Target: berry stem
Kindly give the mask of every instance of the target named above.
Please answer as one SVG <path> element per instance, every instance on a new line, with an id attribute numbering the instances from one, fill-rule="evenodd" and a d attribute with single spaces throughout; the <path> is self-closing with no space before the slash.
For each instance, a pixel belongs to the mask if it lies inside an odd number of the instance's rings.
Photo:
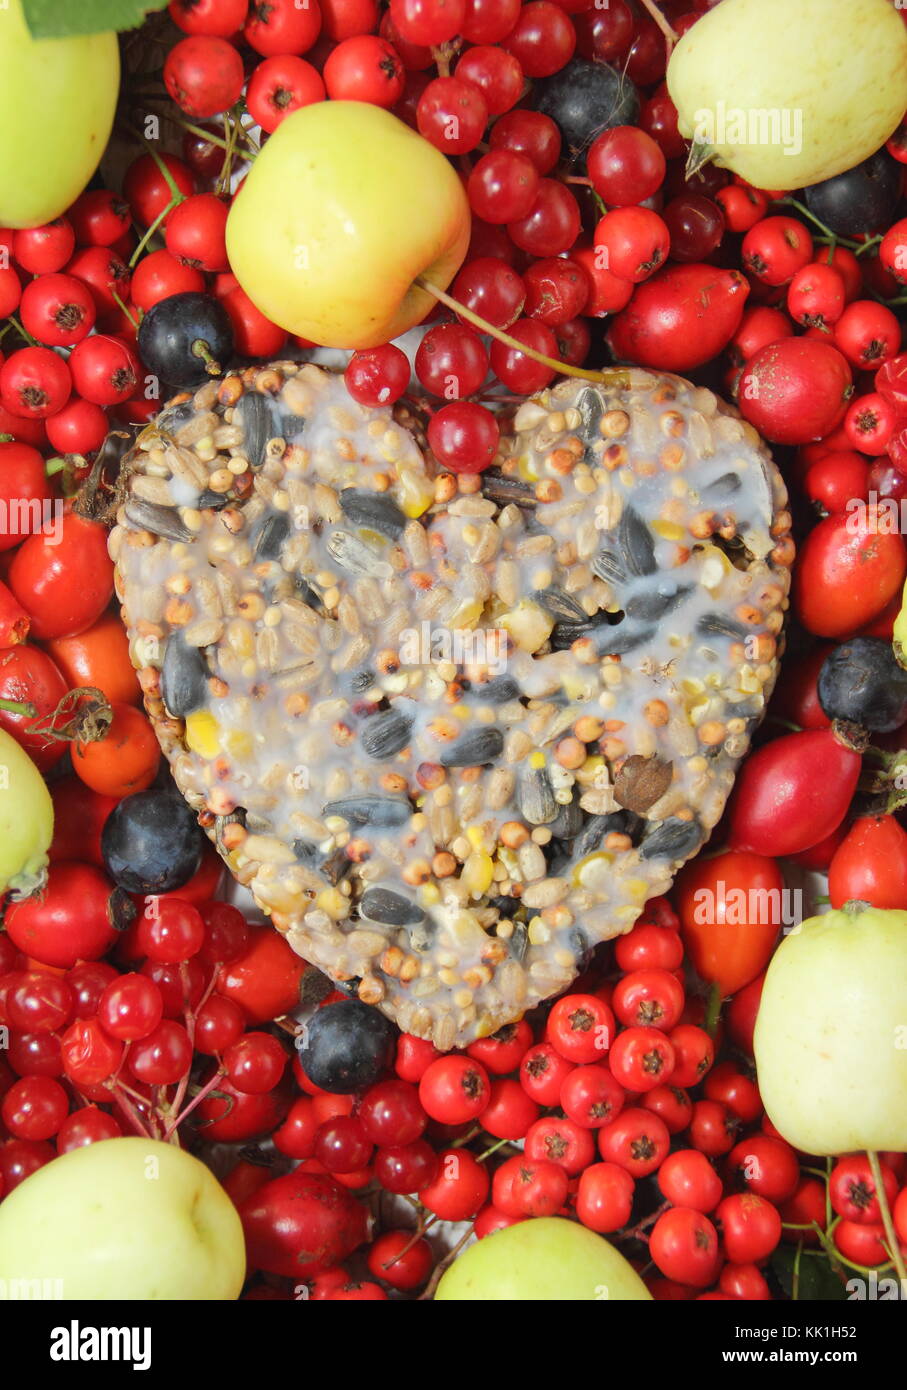
<path id="1" fill-rule="evenodd" d="M 644 8 L 665 37 L 669 53 L 680 37 L 675 31 L 654 0 L 640 0 Z"/>
<path id="2" fill-rule="evenodd" d="M 0 698 L 0 711 L 35 719 L 37 715 L 37 710 L 33 703 L 19 702 L 3 698 Z"/>
<path id="3" fill-rule="evenodd" d="M 204 339 L 195 339 L 192 344 L 190 350 L 192 355 L 202 360 L 205 364 L 207 373 L 212 376 L 218 376 L 222 374 L 222 367 L 215 359 L 210 350 L 210 346 Z"/>
<path id="4" fill-rule="evenodd" d="M 206 1084 L 198 1092 L 189 1103 L 167 1128 L 166 1139 L 172 1142 L 178 1128 L 195 1108 L 206 1098 L 209 1093 L 216 1089 L 218 1083 L 226 1073 L 224 1068 L 219 1068 Z"/>
<path id="5" fill-rule="evenodd" d="M 111 294 L 118 306 L 126 317 L 137 331 L 140 325 L 130 311 L 126 304 L 115 290 L 111 289 Z"/>
<path id="6" fill-rule="evenodd" d="M 722 992 L 718 983 L 713 983 L 709 995 L 704 1022 L 704 1027 L 710 1038 L 714 1038 L 718 1026 L 723 1000 Z"/>
<path id="7" fill-rule="evenodd" d="M 878 1152 L 874 1150 L 866 1150 L 873 1178 L 889 1251 L 901 1282 L 901 1289 L 907 1288 L 907 1268 L 894 1225 L 886 1190 L 882 1175 Z"/>
<path id="8" fill-rule="evenodd" d="M 518 351 L 533 360 L 562 374 L 624 389 L 629 386 L 629 374 L 624 368 L 611 368 L 598 371 L 576 367 L 542 354 L 486 320 L 468 308 L 423 276 L 418 276 L 414 283 L 458 315 L 501 343 Z"/>
<path id="9" fill-rule="evenodd" d="M 158 215 L 146 230 L 130 258 L 129 269 L 133 268 L 155 234 L 171 211 L 183 200 L 181 195 L 177 198 L 172 198 L 168 204 Z"/>
<path id="10" fill-rule="evenodd" d="M 184 197 L 166 163 L 145 135 L 126 118 L 121 118 L 120 123 L 145 149 L 157 166 L 173 197 L 177 201 L 183 201 Z"/>

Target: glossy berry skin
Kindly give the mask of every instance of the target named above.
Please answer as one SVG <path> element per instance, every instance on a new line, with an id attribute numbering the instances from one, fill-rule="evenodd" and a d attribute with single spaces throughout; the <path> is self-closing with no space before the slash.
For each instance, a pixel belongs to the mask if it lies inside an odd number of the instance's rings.
<path id="1" fill-rule="evenodd" d="M 153 901 L 154 911 L 144 913 L 137 924 L 136 945 L 141 953 L 154 961 L 175 964 L 188 959 L 200 950 L 204 940 L 204 924 L 200 914 L 192 905 L 175 898 L 163 897 Z"/>
<path id="2" fill-rule="evenodd" d="M 61 1047 L 63 1065 L 66 1076 L 78 1086 L 99 1084 L 108 1080 L 118 1068 L 123 1052 L 123 1044 L 107 1035 L 98 1020 L 90 1018 L 73 1022 L 62 1036 Z"/>
<path id="3" fill-rule="evenodd" d="M 509 222 L 507 226 L 508 234 L 516 246 L 534 257 L 558 256 L 572 247 L 581 230 L 581 215 L 577 200 L 567 186 L 553 178 L 542 178 L 539 183 L 534 202 L 524 217 Z"/>
<path id="4" fill-rule="evenodd" d="M 312 64 L 304 59 L 290 55 L 264 59 L 258 66 L 249 81 L 246 94 L 246 103 L 251 114 L 264 131 L 271 133 L 294 111 L 302 107 L 325 99 L 325 85 L 322 76 Z"/>
<path id="5" fill-rule="evenodd" d="M 781 1217 L 773 1205 L 754 1193 L 732 1195 L 724 1199 L 717 1208 L 716 1215 L 721 1227 L 724 1246 L 729 1259 L 736 1263 L 759 1263 L 770 1255 L 781 1238 Z"/>
<path id="6" fill-rule="evenodd" d="M 451 1055 L 432 1063 L 419 1082 L 419 1100 L 427 1115 L 441 1123 L 457 1125 L 477 1118 L 489 1104 L 491 1093 L 489 1079 L 485 1068 L 471 1058 Z"/>
<path id="7" fill-rule="evenodd" d="M 56 414 L 67 402 L 71 388 L 70 368 L 63 359 L 46 347 L 26 347 L 11 354 L 0 368 L 0 403 L 14 416 L 40 420 Z"/>
<path id="8" fill-rule="evenodd" d="M 235 1088 L 245 1094 L 257 1095 L 271 1091 L 280 1081 L 287 1063 L 287 1055 L 277 1038 L 269 1034 L 261 1032 L 250 1032 L 228 1046 L 223 1055 L 223 1063 L 229 1079 Z M 354 1163 L 350 1167 L 359 1167 L 360 1163 Z"/>
<path id="9" fill-rule="evenodd" d="M 516 1070 L 532 1044 L 533 1036 L 531 1027 L 524 1019 L 516 1023 L 505 1025 L 493 1034 L 469 1044 L 466 1050 L 467 1055 L 480 1062 L 491 1075 L 506 1075 Z"/>
<path id="10" fill-rule="evenodd" d="M 598 1131 L 598 1148 L 603 1160 L 617 1164 L 635 1178 L 648 1176 L 659 1168 L 669 1150 L 670 1134 L 663 1120 L 654 1113 L 638 1107 L 627 1107 L 608 1125 Z"/>
<path id="11" fill-rule="evenodd" d="M 560 1104 L 566 1115 L 583 1128 L 597 1129 L 609 1124 L 615 1119 L 624 1105 L 625 1091 L 607 1067 L 601 1064 L 576 1066 L 565 1077 L 560 1090 Z"/>
<path id="12" fill-rule="evenodd" d="M 809 263 L 813 254 L 812 238 L 804 225 L 791 217 L 767 217 L 755 225 L 745 234 L 741 250 L 742 265 L 753 275 L 767 285 L 778 286 L 789 283 L 797 271 Z"/>
<path id="13" fill-rule="evenodd" d="M 487 375 L 489 367 L 488 354 L 477 332 L 462 323 L 438 324 L 426 333 L 420 344 L 415 356 L 415 370 L 421 384 L 434 395 L 450 400 L 472 395 L 479 390 Z"/>
<path id="14" fill-rule="evenodd" d="M 711 1284 L 718 1271 L 720 1260 L 718 1234 L 712 1222 L 702 1213 L 687 1207 L 674 1207 L 660 1216 L 651 1230 L 649 1238 L 649 1253 L 659 1270 L 667 1277 L 696 1288 L 704 1288 Z"/>
<path id="15" fill-rule="evenodd" d="M 490 354 L 490 365 L 496 377 L 507 389 L 515 394 L 530 394 L 541 389 L 553 379 L 555 372 L 553 368 L 504 343 L 493 341 Z M 546 357 L 554 358 L 557 352 L 557 340 L 552 329 L 537 318 L 520 318 L 510 329 L 510 336 Z"/>
<path id="16" fill-rule="evenodd" d="M 233 351 L 234 335 L 229 315 L 221 303 L 209 295 L 189 292 L 173 295 L 155 304 L 143 319 L 140 327 L 138 345 L 142 360 L 151 372 L 173 386 L 196 386 L 209 378 L 208 366 L 215 362 L 222 368 L 229 360 Z"/>
<path id="17" fill-rule="evenodd" d="M 495 1173 L 492 1189 L 493 1204 L 499 1210 L 512 1217 L 551 1217 L 562 1209 L 566 1200 L 569 1186 L 568 1174 L 562 1166 L 549 1160 L 517 1155 L 503 1163 Z"/>
<path id="18" fill-rule="evenodd" d="M 531 1047 L 525 1054 L 520 1064 L 520 1083 L 529 1096 L 540 1104 L 549 1107 L 558 1105 L 564 1081 L 574 1068 L 575 1064 L 564 1057 L 547 1041 Z"/>
<path id="19" fill-rule="evenodd" d="M 373 1146 L 364 1133 L 357 1117 L 340 1115 L 326 1122 L 320 1127 L 315 1137 L 314 1158 L 330 1172 L 343 1173 L 353 1173 L 365 1167 L 371 1158 Z"/>
<path id="20" fill-rule="evenodd" d="M 575 318 L 585 310 L 592 288 L 588 275 L 582 265 L 566 257 L 552 257 L 534 262 L 525 272 L 526 299 L 525 310 L 527 315 L 555 328 Z"/>
<path id="21" fill-rule="evenodd" d="M 396 1289 L 406 1291 L 416 1289 L 425 1283 L 434 1263 L 434 1256 L 430 1246 L 425 1239 L 414 1240 L 413 1233 L 407 1230 L 391 1231 L 383 1233 L 368 1250 L 367 1262 L 370 1273 Z"/>
<path id="22" fill-rule="evenodd" d="M 809 730 L 770 741 L 748 759 L 737 782 L 731 802 L 727 839 L 730 847 L 767 855 L 789 855 L 805 850 L 831 833 L 843 818 L 855 790 L 861 767 L 860 755 L 843 746 L 829 730 Z"/>
<path id="23" fill-rule="evenodd" d="M 315 1084 L 333 1093 L 348 1095 L 373 1084 L 391 1064 L 394 1045 L 394 1027 L 376 1010 L 358 1000 L 325 1005 L 311 1018 L 299 1040 L 298 1055 L 303 1072 Z"/>
<path id="24" fill-rule="evenodd" d="M 496 150 L 482 156 L 471 170 L 466 186 L 471 208 L 475 214 L 490 224 L 505 224 L 525 218 L 531 211 L 539 189 L 539 176 L 533 164 L 526 156 L 507 150 Z"/>
<path id="25" fill-rule="evenodd" d="M 443 153 L 450 156 L 468 153 L 479 144 L 488 121 L 488 112 L 484 97 L 477 88 L 454 77 L 439 77 L 429 83 L 419 100 L 417 110 L 417 124 L 419 133 Z"/>
<path id="26" fill-rule="evenodd" d="M 561 139 L 560 132 L 555 122 L 543 113 L 520 108 L 503 116 L 495 122 L 490 132 L 489 143 L 492 149 L 508 149 L 525 155 L 532 162 L 540 176 L 550 173 L 557 163 L 561 152 Z"/>
<path id="27" fill-rule="evenodd" d="M 644 202 L 657 191 L 664 179 L 666 170 L 665 156 L 655 140 L 637 127 L 624 126 L 612 128 L 596 137 L 586 156 L 587 173 L 596 192 L 609 206 L 616 207 Z"/>
<path id="28" fill-rule="evenodd" d="M 539 1107 L 526 1093 L 517 1081 L 509 1078 L 501 1078 L 491 1082 L 489 1102 L 482 1113 L 482 1128 L 495 1138 L 514 1141 L 525 1137 L 526 1133 L 539 1117 Z"/>
<path id="29" fill-rule="evenodd" d="M 739 326 L 748 289 L 745 279 L 738 271 L 717 269 L 707 265 L 671 265 L 637 290 L 626 309 L 613 320 L 609 337 L 613 352 L 619 358 L 668 371 L 685 371 L 713 358 L 725 347 Z"/>
<path id="30" fill-rule="evenodd" d="M 658 1172 L 658 1186 L 663 1196 L 675 1206 L 685 1206 L 704 1213 L 714 1210 L 722 1198 L 723 1190 L 721 1179 L 704 1154 L 695 1149 L 675 1150 L 665 1160 Z"/>
<path id="31" fill-rule="evenodd" d="M 471 1219 L 488 1198 L 490 1182 L 487 1165 L 478 1163 L 474 1155 L 464 1149 L 443 1149 L 438 1155 L 438 1166 L 436 1178 L 419 1192 L 419 1201 L 442 1220 L 457 1221 Z"/>
<path id="32" fill-rule="evenodd" d="M 655 1027 L 645 1026 L 633 1026 L 620 1031 L 612 1045 L 609 1057 L 609 1066 L 614 1076 L 626 1089 L 638 1092 L 644 1092 L 670 1080 L 675 1064 L 674 1048 L 668 1037 Z"/>
<path id="33" fill-rule="evenodd" d="M 179 1081 L 189 1069 L 192 1059 L 192 1044 L 183 1025 L 173 1020 L 163 1019 L 157 1027 L 143 1039 L 133 1044 L 130 1050 L 128 1064 L 134 1076 L 139 1080 L 151 1085 L 171 1085 Z"/>
<path id="34" fill-rule="evenodd" d="M 442 5 L 429 0 L 391 0 L 390 7 L 391 18 L 404 40 L 411 44 L 428 46 L 439 45 L 448 41 L 460 32 L 466 13 L 466 0 L 447 0 Z"/>
<path id="35" fill-rule="evenodd" d="M 549 1015 L 546 1026 L 546 1039 L 564 1058 L 575 1064 L 588 1064 L 602 1061 L 614 1041 L 615 1023 L 613 1012 L 603 1000 L 592 994 L 569 994 L 556 1002 Z"/>
<path id="36" fill-rule="evenodd" d="M 849 304 L 835 324 L 833 337 L 835 346 L 844 354 L 851 366 L 860 370 L 875 370 L 897 354 L 901 345 L 901 325 L 891 309 L 872 300 L 860 299 Z"/>
<path id="37" fill-rule="evenodd" d="M 236 48 L 224 38 L 205 36 L 190 36 L 177 43 L 169 52 L 164 64 L 164 81 L 171 98 L 188 117 L 204 119 L 225 111 L 236 103 L 241 95 L 244 79 L 242 58 Z"/>
<path id="38" fill-rule="evenodd" d="M 122 1134 L 122 1128 L 115 1117 L 92 1104 L 73 1111 L 62 1123 L 56 1137 L 56 1147 L 58 1154 L 67 1153 L 74 1149 L 106 1139 L 118 1137 Z"/>
<path id="39" fill-rule="evenodd" d="M 524 1151 L 527 1158 L 537 1160 L 546 1160 L 561 1166 L 569 1176 L 575 1176 L 593 1161 L 595 1145 L 591 1131 L 569 1118 L 550 1116 L 539 1119 L 530 1127 L 525 1137 Z"/>
<path id="40" fill-rule="evenodd" d="M 504 261 L 490 256 L 483 256 L 471 260 L 460 270 L 451 288 L 451 294 L 462 304 L 496 326 L 507 330 L 519 317 L 526 299 L 526 286 L 515 270 Z"/>
<path id="41" fill-rule="evenodd" d="M 12 239 L 12 256 L 18 267 L 34 275 L 42 275 L 62 270 L 75 248 L 75 234 L 72 226 L 67 218 L 62 217 L 36 228 L 14 231 Z"/>
<path id="42" fill-rule="evenodd" d="M 360 100 L 387 109 L 394 106 L 402 94 L 404 86 L 404 69 L 400 56 L 391 43 L 375 34 L 354 36 L 342 41 L 330 54 L 323 70 L 323 79 L 330 100 Z"/>
<path id="43" fill-rule="evenodd" d="M 138 385 L 139 365 L 133 351 L 122 341 L 112 336 L 95 334 L 80 341 L 70 354 L 69 363 L 74 390 L 83 398 L 100 406 L 110 406 L 122 402 L 135 393 Z"/>
<path id="44" fill-rule="evenodd" d="M 725 220 L 721 209 L 715 201 L 701 194 L 687 193 L 670 200 L 661 213 L 670 236 L 670 258 L 677 262 L 701 262 L 710 257 L 721 243 L 725 228 Z"/>
<path id="45" fill-rule="evenodd" d="M 490 116 L 498 116 L 511 109 L 520 98 L 524 85 L 524 73 L 517 58 L 497 46 L 479 45 L 466 51 L 456 65 L 455 76 L 477 87 L 483 93 Z"/>
<path id="46" fill-rule="evenodd" d="M 185 199 L 171 214 L 166 231 L 167 250 L 179 260 L 192 268 L 208 272 L 226 271 L 229 267 L 225 243 L 225 232 L 228 210 L 226 202 L 212 193 L 200 193 Z"/>
<path id="47" fill-rule="evenodd" d="M 137 222 L 146 229 L 161 216 L 173 201 L 173 193 L 157 164 L 149 153 L 137 158 L 126 171 L 123 184 L 124 195 Z M 187 196 L 197 191 L 192 171 L 185 163 L 174 155 L 164 153 L 159 156 L 179 191 L 180 196 Z M 164 217 L 162 225 L 166 228 L 170 213 Z"/>
<path id="48" fill-rule="evenodd" d="M 40 277 L 30 282 L 22 293 L 20 316 L 25 329 L 45 347 L 71 347 L 87 335 L 95 324 L 96 310 L 94 300 L 87 286 L 73 276 L 55 274 Z"/>
<path id="49" fill-rule="evenodd" d="M 107 1034 L 122 1041 L 134 1041 L 148 1036 L 160 1022 L 163 1015 L 163 999 L 160 991 L 151 979 L 139 974 L 126 974 L 119 977 L 105 988 L 98 1005 L 98 1016 Z"/>
<path id="50" fill-rule="evenodd" d="M 602 1235 L 629 1226 L 635 1189 L 634 1180 L 628 1172 L 617 1164 L 603 1162 L 593 1164 L 586 1168 L 580 1176 L 576 1199 L 576 1213 L 581 1223 L 588 1228 Z"/>
<path id="51" fill-rule="evenodd" d="M 457 401 L 443 407 L 432 416 L 427 433 L 429 446 L 442 467 L 456 473 L 479 473 L 490 465 L 497 451 L 499 440 L 499 428 L 495 417 L 483 406 L 467 401 Z"/>
<path id="52" fill-rule="evenodd" d="M 438 1167 L 438 1158 L 430 1143 L 421 1138 L 407 1144 L 379 1147 L 375 1153 L 374 1164 L 375 1178 L 386 1191 L 400 1195 L 415 1193 L 434 1181 Z"/>
<path id="53" fill-rule="evenodd" d="M 350 395 L 361 404 L 373 407 L 392 404 L 404 394 L 409 384 L 411 372 L 409 362 L 405 354 L 393 344 L 386 344 L 379 347 L 357 351 L 352 356 L 344 372 L 344 380 Z"/>
<path id="54" fill-rule="evenodd" d="M 8 1131 L 14 1138 L 33 1141 L 48 1140 L 58 1132 L 69 1110 L 69 1097 L 58 1081 L 46 1076 L 30 1076 L 14 1082 L 3 1098 L 0 1108 L 0 1118 Z"/>
<path id="55" fill-rule="evenodd" d="M 417 1088 L 401 1080 L 386 1080 L 370 1088 L 362 1099 L 358 1112 L 358 1118 L 367 1137 L 374 1144 L 388 1146 L 410 1144 L 421 1137 L 428 1122 L 428 1118 L 421 1105 Z"/>
<path id="56" fill-rule="evenodd" d="M 816 636 L 840 639 L 862 628 L 875 619 L 902 588 L 907 567 L 907 553 L 902 535 L 883 529 L 877 508 L 870 505 L 864 511 L 828 517 L 811 530 L 800 548 L 794 582 L 794 606 L 800 621 Z"/>

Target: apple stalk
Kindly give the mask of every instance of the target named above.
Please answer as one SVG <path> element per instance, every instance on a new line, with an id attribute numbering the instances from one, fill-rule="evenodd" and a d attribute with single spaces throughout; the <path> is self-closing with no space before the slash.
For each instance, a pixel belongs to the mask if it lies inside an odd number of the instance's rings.
<path id="1" fill-rule="evenodd" d="M 907 1287 L 907 1267 L 895 1229 L 883 1178 L 878 1153 L 874 1150 L 866 1150 L 872 1174 L 886 1238 L 891 1256 L 900 1281 L 901 1290 Z"/>
<path id="2" fill-rule="evenodd" d="M 606 368 L 598 371 L 570 365 L 539 352 L 490 322 L 462 304 L 444 290 L 423 276 L 418 276 L 414 283 L 458 315 L 501 343 L 518 351 L 533 360 L 552 369 L 557 373 L 611 386 L 617 389 L 626 390 L 630 388 L 629 372 L 623 368 Z"/>

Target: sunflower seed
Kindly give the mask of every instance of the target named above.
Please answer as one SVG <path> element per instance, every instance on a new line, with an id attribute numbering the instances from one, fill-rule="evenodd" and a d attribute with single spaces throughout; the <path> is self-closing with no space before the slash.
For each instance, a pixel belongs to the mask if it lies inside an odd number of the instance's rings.
<path id="1" fill-rule="evenodd" d="M 561 589 L 551 586 L 543 590 L 537 590 L 530 595 L 531 599 L 542 607 L 559 622 L 580 623 L 587 621 L 588 615 L 578 602 Z"/>
<path id="2" fill-rule="evenodd" d="M 412 807 L 408 799 L 377 794 L 364 794 L 337 800 L 326 804 L 322 812 L 323 816 L 338 816 L 355 825 L 372 825 L 380 827 L 394 827 L 403 825 L 408 821 L 412 813 Z"/>
<path id="3" fill-rule="evenodd" d="M 492 726 L 467 730 L 452 746 L 441 754 L 439 761 L 443 767 L 464 767 L 485 765 L 493 762 L 503 754 L 504 738 L 500 729 Z"/>
<path id="4" fill-rule="evenodd" d="M 532 825 L 550 824 L 558 815 L 558 805 L 555 799 L 550 777 L 545 767 L 535 768 L 524 765 L 519 779 L 518 802 L 521 816 Z"/>
<path id="5" fill-rule="evenodd" d="M 702 616 L 696 624 L 696 631 L 702 635 L 713 636 L 722 636 L 735 641 L 743 641 L 748 634 L 748 629 L 742 624 L 720 614 L 713 614 L 709 613 Z"/>
<path id="6" fill-rule="evenodd" d="M 139 498 L 129 498 L 125 504 L 124 509 L 127 519 L 140 529 L 147 530 L 160 537 L 175 542 L 192 542 L 196 540 L 196 536 L 184 523 L 175 509 L 149 502 Z"/>
<path id="7" fill-rule="evenodd" d="M 161 695 L 168 711 L 174 718 L 182 718 L 205 705 L 208 697 L 208 683 L 209 672 L 204 656 L 199 648 L 187 644 L 177 632 L 173 632 L 166 643 L 161 671 Z"/>
<path id="8" fill-rule="evenodd" d="M 598 436 L 600 423 L 605 411 L 605 401 L 600 391 L 590 386 L 582 389 L 576 398 L 575 405 L 581 416 L 584 433 L 590 441 Z"/>
<path id="9" fill-rule="evenodd" d="M 402 895 L 387 888 L 376 887 L 368 889 L 364 892 L 359 905 L 360 915 L 370 921 L 393 926 L 417 926 L 425 920 L 425 913 L 420 907 Z"/>
<path id="10" fill-rule="evenodd" d="M 704 840 L 704 832 L 696 820 L 687 821 L 672 817 L 659 824 L 646 835 L 640 849 L 640 858 L 645 859 L 662 858 L 672 861 L 689 858 Z"/>
<path id="11" fill-rule="evenodd" d="M 739 491 L 742 485 L 741 480 L 736 473 L 726 473 L 717 478 L 700 490 L 700 498 L 704 500 L 713 495 L 723 495 Z"/>
<path id="12" fill-rule="evenodd" d="M 526 925 L 521 922 L 516 922 L 509 941 L 510 955 L 514 961 L 521 963 L 528 947 L 528 931 Z"/>
<path id="13" fill-rule="evenodd" d="M 594 629 L 592 637 L 597 655 L 601 657 L 612 655 L 622 655 L 652 641 L 657 630 L 652 626 L 638 627 L 626 623 L 615 627 L 608 624 L 601 624 Z"/>
<path id="14" fill-rule="evenodd" d="M 344 488 L 339 494 L 339 502 L 345 516 L 352 525 L 377 531 L 395 540 L 403 531 L 406 525 L 406 516 L 392 498 L 366 489 L 351 488 Z"/>
<path id="15" fill-rule="evenodd" d="M 648 590 L 628 598 L 624 604 L 626 616 L 643 621 L 653 621 L 664 616 L 678 606 L 693 590 L 693 585 L 682 585 L 666 593 L 662 590 Z"/>
<path id="16" fill-rule="evenodd" d="M 554 839 L 563 840 L 571 840 L 577 836 L 582 828 L 584 816 L 577 800 L 573 799 L 565 804 L 559 804 L 557 814 L 553 820 L 547 823 Z"/>
<path id="17" fill-rule="evenodd" d="M 536 499 L 530 485 L 519 479 L 508 477 L 496 470 L 487 470 L 482 476 L 482 487 L 483 495 L 501 506 L 511 503 L 521 507 L 532 508 L 536 507 Z"/>
<path id="18" fill-rule="evenodd" d="M 617 585 L 623 583 L 627 577 L 625 568 L 614 552 L 603 547 L 593 557 L 591 561 L 591 567 L 594 573 L 608 585 Z"/>
<path id="19" fill-rule="evenodd" d="M 390 579 L 393 573 L 392 567 L 387 561 L 381 560 L 369 546 L 348 532 L 336 530 L 329 535 L 327 542 L 327 549 L 332 558 L 343 568 L 351 573 L 369 575 L 379 578 Z"/>
<path id="20" fill-rule="evenodd" d="M 258 392 L 246 392 L 241 398 L 235 409 L 234 420 L 243 430 L 243 452 L 252 468 L 261 468 L 267 456 L 267 444 L 271 438 L 280 436 L 282 426 L 279 408 L 270 398 Z"/>
<path id="21" fill-rule="evenodd" d="M 618 539 L 620 551 L 625 558 L 631 573 L 641 576 L 654 573 L 656 569 L 654 543 L 651 532 L 646 524 L 632 507 L 626 506 L 623 511 L 618 527 Z"/>
<path id="22" fill-rule="evenodd" d="M 197 504 L 198 509 L 202 509 L 220 510 L 231 504 L 232 499 L 228 493 L 217 493 L 210 489 L 205 489 L 200 493 Z"/>
<path id="23" fill-rule="evenodd" d="M 364 724 L 359 735 L 359 742 L 366 755 L 377 760 L 391 757 L 406 747 L 409 742 L 415 715 L 397 708 L 392 708 L 373 715 Z"/>
<path id="24" fill-rule="evenodd" d="M 522 692 L 515 679 L 509 676 L 498 676 L 484 683 L 475 685 L 470 693 L 474 695 L 477 700 L 494 704 L 507 703 L 520 697 Z"/>
<path id="25" fill-rule="evenodd" d="M 257 561 L 279 561 L 281 548 L 289 536 L 291 528 L 290 516 L 286 513 L 276 512 L 266 517 L 257 534 L 254 553 Z"/>

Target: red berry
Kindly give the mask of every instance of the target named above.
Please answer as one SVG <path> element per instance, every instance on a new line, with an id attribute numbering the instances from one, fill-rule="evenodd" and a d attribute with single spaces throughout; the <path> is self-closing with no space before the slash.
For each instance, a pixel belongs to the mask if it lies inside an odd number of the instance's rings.
<path id="1" fill-rule="evenodd" d="M 96 316 L 95 303 L 88 286 L 74 276 L 56 273 L 39 277 L 26 285 L 21 297 L 21 319 L 26 331 L 47 347 L 71 347 L 86 337 L 94 325 Z"/>
<path id="2" fill-rule="evenodd" d="M 223 37 L 191 36 L 178 42 L 169 52 L 164 64 L 163 77 L 170 97 L 183 112 L 194 118 L 206 118 L 227 110 L 239 100 L 244 83 L 243 61 L 236 48 Z"/>
<path id="3" fill-rule="evenodd" d="M 85 191 L 68 210 L 67 216 L 73 229 L 77 244 L 84 246 L 111 246 L 129 232 L 131 219 L 129 206 L 118 193 L 106 189 Z"/>
<path id="4" fill-rule="evenodd" d="M 499 428 L 495 417 L 483 406 L 467 401 L 458 401 L 443 407 L 432 416 L 427 432 L 429 445 L 441 467 L 456 473 L 478 473 L 490 465 L 497 451 L 499 442 Z"/>
<path id="5" fill-rule="evenodd" d="M 164 211 L 173 200 L 174 195 L 157 161 L 148 153 L 136 159 L 128 168 L 124 177 L 123 190 L 136 222 L 143 227 L 149 227 Z M 171 154 L 163 153 L 158 156 L 182 197 L 195 193 L 195 182 L 192 172 L 184 162 Z M 166 227 L 168 218 L 162 223 Z"/>
<path id="6" fill-rule="evenodd" d="M 484 97 L 477 88 L 454 77 L 439 77 L 429 83 L 419 100 L 417 110 L 417 125 L 420 134 L 447 155 L 465 154 L 476 148 L 482 137 L 489 116 Z"/>
<path id="7" fill-rule="evenodd" d="M 132 301 L 140 309 L 146 312 L 161 300 L 175 294 L 191 292 L 204 292 L 205 280 L 202 272 L 181 262 L 168 249 L 159 249 L 144 257 L 139 261 L 132 275 L 131 290 Z"/>
<path id="8" fill-rule="evenodd" d="M 246 20 L 249 0 L 170 0 L 168 7 L 170 15 L 176 25 L 186 34 L 213 36 L 227 38 L 237 33 Z"/>
<path id="9" fill-rule="evenodd" d="M 171 214 L 166 229 L 167 250 L 183 264 L 202 271 L 217 272 L 229 270 L 229 262 L 226 249 L 225 236 L 228 208 L 224 201 L 211 192 L 188 196 Z"/>
<path id="10" fill-rule="evenodd" d="M 348 363 L 344 375 L 345 384 L 351 396 L 361 404 L 372 407 L 392 405 L 404 394 L 409 384 L 411 372 L 410 365 L 405 353 L 393 344 L 386 345 L 354 352 Z"/>
<path id="11" fill-rule="evenodd" d="M 75 250 L 75 234 L 68 219 L 61 217 L 45 225 L 30 229 L 14 231 L 12 243 L 12 255 L 17 264 L 23 269 L 35 275 L 41 275 L 61 271 Z"/>
<path id="12" fill-rule="evenodd" d="M 331 53 L 324 67 L 323 75 L 328 97 L 332 100 L 363 101 L 388 109 L 396 104 L 402 94 L 404 86 L 404 69 L 400 56 L 390 42 L 376 35 L 362 34 L 343 40 Z"/>
<path id="13" fill-rule="evenodd" d="M 72 385 L 71 369 L 64 360 L 54 352 L 44 347 L 27 347 L 11 354 L 0 368 L 0 401 L 11 414 L 28 418 L 44 419 L 59 412 L 68 400 Z"/>
<path id="14" fill-rule="evenodd" d="M 264 59 L 257 67 L 249 80 L 246 95 L 246 105 L 254 120 L 268 133 L 273 133 L 284 119 L 297 109 L 325 99 L 325 85 L 322 76 L 312 64 L 299 57 L 284 55 Z"/>
<path id="15" fill-rule="evenodd" d="M 47 435 L 49 443 L 60 454 L 72 453 L 87 456 L 98 450 L 106 437 L 109 429 L 106 413 L 96 404 L 74 397 L 61 411 L 47 419 Z"/>
<path id="16" fill-rule="evenodd" d="M 605 131 L 594 140 L 588 151 L 586 159 L 588 175 L 595 190 L 606 203 L 613 207 L 642 203 L 657 191 L 664 179 L 666 170 L 665 157 L 655 140 L 635 126 L 618 126 Z"/>

